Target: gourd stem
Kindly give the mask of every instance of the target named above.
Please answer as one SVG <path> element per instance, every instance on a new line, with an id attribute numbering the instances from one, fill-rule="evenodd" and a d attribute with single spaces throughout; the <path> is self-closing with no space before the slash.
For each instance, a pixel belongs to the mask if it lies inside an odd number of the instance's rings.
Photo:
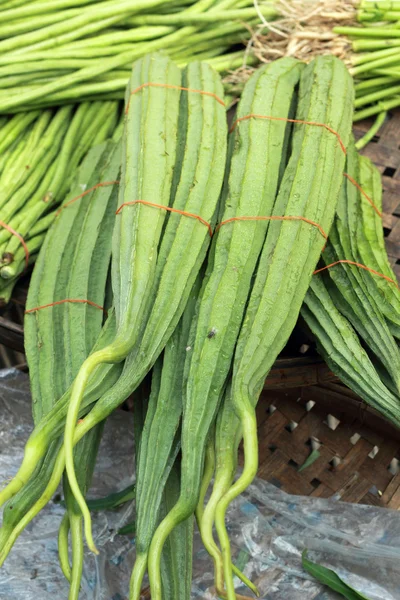
<path id="1" fill-rule="evenodd" d="M 0 507 L 6 502 L 18 493 L 19 490 L 27 483 L 44 453 L 38 445 L 33 446 L 28 439 L 26 446 L 22 463 L 17 473 L 8 485 L 0 493 Z"/>
<path id="2" fill-rule="evenodd" d="M 69 593 L 68 600 L 78 600 L 81 582 L 83 567 L 83 545 L 82 522 L 82 518 L 80 514 L 72 514 L 70 518 L 72 550 L 72 564 L 71 583 Z"/>
<path id="3" fill-rule="evenodd" d="M 51 478 L 43 494 L 25 515 L 21 519 L 14 528 L 3 547 L 0 553 L 0 567 L 6 558 L 17 538 L 20 534 L 31 521 L 51 499 L 55 492 L 61 480 L 65 465 L 65 455 L 63 447 L 59 453 L 55 464 Z"/>
<path id="4" fill-rule="evenodd" d="M 95 368 L 100 364 L 109 362 L 114 363 L 119 362 L 125 358 L 129 350 L 124 343 L 120 343 L 117 338 L 114 342 L 107 347 L 89 356 L 83 364 L 75 380 L 72 390 L 70 402 L 66 420 L 64 442 L 66 470 L 71 491 L 82 513 L 84 521 L 84 530 L 87 543 L 90 550 L 96 554 L 98 554 L 93 538 L 90 513 L 76 477 L 73 454 L 75 427 L 78 419 L 80 407 L 83 398 L 86 385 Z"/>
<path id="5" fill-rule="evenodd" d="M 42 495 L 26 514 L 21 519 L 16 527 L 14 528 L 0 552 L 0 566 L 2 565 L 16 540 L 20 534 L 32 520 L 52 498 L 55 493 L 63 475 L 65 464 L 65 450 L 63 445 L 59 452 L 54 466 L 52 475 L 45 490 Z M 74 433 L 73 443 L 74 447 L 82 438 L 94 425 L 88 426 L 88 423 L 84 422 L 78 426 L 76 433 Z M 26 483 L 23 482 L 20 487 Z"/>
<path id="6" fill-rule="evenodd" d="M 69 583 L 71 580 L 71 568 L 69 563 L 68 548 L 68 539 L 70 528 L 70 522 L 68 513 L 66 512 L 63 517 L 59 530 L 58 539 L 58 550 L 59 560 L 60 566 L 65 577 Z"/>
<path id="7" fill-rule="evenodd" d="M 218 503 L 216 510 L 216 518 L 215 522 L 223 557 L 225 582 L 228 600 L 236 600 L 237 597 L 234 590 L 231 565 L 231 554 L 229 537 L 225 525 L 225 516 L 229 504 L 247 488 L 253 480 L 257 472 L 258 462 L 257 425 L 255 413 L 248 398 L 242 397 L 240 401 L 235 403 L 238 415 L 241 419 L 243 430 L 244 451 L 245 461 L 244 468 L 242 474 Z"/>
<path id="8" fill-rule="evenodd" d="M 205 456 L 203 476 L 201 484 L 199 498 L 195 513 L 197 522 L 200 530 L 200 526 L 202 519 L 204 511 L 204 501 L 206 494 L 214 473 L 215 467 L 215 458 L 214 435 L 214 431 L 212 431 L 208 442 L 206 447 Z"/>
<path id="9" fill-rule="evenodd" d="M 214 522 L 215 513 L 215 509 L 219 501 L 228 490 L 232 480 L 231 471 L 224 470 L 223 477 L 215 480 L 213 490 L 209 501 L 205 509 L 201 511 L 201 520 L 199 517 L 199 509 L 196 510 L 196 516 L 203 543 L 207 551 L 213 559 L 215 576 L 215 587 L 218 591 L 219 595 L 224 596 L 224 587 L 223 564 L 221 553 L 213 538 L 212 530 Z M 232 571 L 255 595 L 259 595 L 257 587 L 232 563 Z"/>
<path id="10" fill-rule="evenodd" d="M 148 571 L 152 596 L 152 600 L 162 600 L 162 590 L 160 570 L 161 560 L 161 556 L 164 544 L 169 535 L 177 524 L 183 521 L 186 517 L 188 512 L 184 502 L 178 501 L 173 508 L 163 520 L 157 529 L 153 537 L 150 547 L 148 563 Z"/>
<path id="11" fill-rule="evenodd" d="M 131 577 L 130 584 L 130 591 L 129 600 L 140 600 L 140 596 L 142 583 L 146 569 L 147 565 L 148 557 L 148 552 L 143 553 L 138 553 L 136 556 L 135 562 Z"/>
<path id="12" fill-rule="evenodd" d="M 230 472 L 224 471 L 222 478 L 215 479 L 213 490 L 210 498 L 205 508 L 200 526 L 200 530 L 203 543 L 207 551 L 213 559 L 214 565 L 214 570 L 215 586 L 217 590 L 223 590 L 224 586 L 223 566 L 222 555 L 213 537 L 212 529 L 215 517 L 215 511 L 219 501 L 229 489 L 232 480 Z"/>

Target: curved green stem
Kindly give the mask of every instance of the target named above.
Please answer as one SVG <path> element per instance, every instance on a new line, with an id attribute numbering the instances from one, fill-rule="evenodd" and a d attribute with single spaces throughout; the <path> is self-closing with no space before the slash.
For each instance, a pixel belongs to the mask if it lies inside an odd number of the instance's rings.
<path id="1" fill-rule="evenodd" d="M 84 552 L 83 547 L 82 518 L 79 514 L 71 514 L 70 518 L 71 534 L 72 560 L 71 583 L 69 593 L 68 600 L 78 600 L 81 582 L 83 567 L 83 556 Z"/>
<path id="2" fill-rule="evenodd" d="M 377 117 L 373 124 L 363 137 L 358 140 L 355 145 L 356 149 L 360 150 L 366 146 L 372 139 L 377 133 L 385 121 L 387 116 L 387 111 L 382 111 Z"/>
<path id="3" fill-rule="evenodd" d="M 96 554 L 98 553 L 93 540 L 91 522 L 91 516 L 85 499 L 81 491 L 75 472 L 73 450 L 75 443 L 76 432 L 75 430 L 81 404 L 88 380 L 97 366 L 103 363 L 115 363 L 119 362 L 125 358 L 129 351 L 125 343 L 117 339 L 107 347 L 94 353 L 87 358 L 83 364 L 74 382 L 72 389 L 70 402 L 66 419 L 64 439 L 65 457 L 65 462 L 69 485 L 72 493 L 82 513 L 84 524 L 85 537 L 90 550 Z M 93 427 L 90 424 L 88 430 Z"/>
<path id="4" fill-rule="evenodd" d="M 82 366 L 76 378 L 72 391 L 70 403 L 66 419 L 64 439 L 65 457 L 66 468 L 70 489 L 83 515 L 84 523 L 85 535 L 89 549 L 96 554 L 98 554 L 92 535 L 91 516 L 84 497 L 80 489 L 75 470 L 73 453 L 75 428 L 79 413 L 80 406 L 89 377 L 94 370 L 102 361 L 104 355 L 104 351 L 99 351 L 88 357 Z"/>
<path id="5" fill-rule="evenodd" d="M 10 535 L 7 541 L 4 545 L 0 553 L 0 566 L 2 565 L 16 540 L 20 534 L 31 521 L 51 499 L 55 492 L 61 480 L 64 471 L 65 461 L 64 449 L 62 448 L 59 453 L 55 464 L 52 476 L 43 494 L 25 515 L 21 519 Z"/>
<path id="6" fill-rule="evenodd" d="M 65 448 L 62 446 L 57 456 L 54 466 L 52 475 L 43 494 L 19 522 L 10 535 L 7 541 L 0 552 L 0 566 L 2 565 L 13 545 L 15 541 L 23 530 L 51 499 L 56 491 L 64 472 L 65 464 Z M 74 447 L 93 426 L 92 424 L 81 422 L 78 426 L 73 440 Z M 29 477 L 25 481 L 17 476 L 17 481 L 15 482 L 16 477 L 8 487 L 15 481 L 14 487 L 18 484 L 19 486 L 15 493 L 28 481 Z M 26 465 L 31 465 L 29 458 L 29 452 L 25 451 L 25 456 L 20 471 L 26 460 Z M 22 472 L 24 476 L 29 471 L 33 472 L 34 468 L 25 466 Z M 8 492 L 8 499 L 15 495 Z M 36 443 L 35 451 L 40 446 Z"/>
<path id="7" fill-rule="evenodd" d="M 222 498 L 228 491 L 232 481 L 232 475 L 230 470 L 225 470 L 220 477 L 215 479 L 213 490 L 210 498 L 203 512 L 203 515 L 199 527 L 203 543 L 207 551 L 212 558 L 214 563 L 215 585 L 218 595 L 225 598 L 224 581 L 224 572 L 222 555 L 214 539 L 212 531 L 215 519 L 215 513 L 217 505 Z M 239 578 L 258 598 L 259 594 L 258 588 L 232 563 L 231 565 L 233 574 Z"/>
<path id="8" fill-rule="evenodd" d="M 146 570 L 148 558 L 148 552 L 139 554 L 137 554 L 135 560 L 134 566 L 131 577 L 130 582 L 130 589 L 129 600 L 140 600 L 141 594 L 141 589 L 142 583 Z"/>
<path id="9" fill-rule="evenodd" d="M 203 476 L 200 489 L 199 500 L 196 509 L 195 514 L 199 529 L 202 518 L 204 509 L 204 501 L 208 488 L 213 476 L 215 468 L 215 456 L 214 437 L 214 433 L 212 430 L 209 441 L 206 447 L 205 456 L 204 469 Z"/>
<path id="10" fill-rule="evenodd" d="M 215 519 L 215 513 L 218 503 L 228 490 L 232 482 L 231 473 L 226 470 L 221 477 L 215 480 L 213 490 L 210 498 L 205 508 L 199 529 L 200 531 L 203 543 L 207 551 L 213 559 L 214 567 L 215 587 L 219 594 L 224 588 L 224 583 L 223 562 L 221 553 L 213 537 L 213 527 Z"/>
<path id="11" fill-rule="evenodd" d="M 232 576 L 231 561 L 231 553 L 229 537 L 225 525 L 225 516 L 229 504 L 247 488 L 253 480 L 257 472 L 258 462 L 257 423 L 255 413 L 249 401 L 241 397 L 240 404 L 236 403 L 237 411 L 242 423 L 243 430 L 244 450 L 245 462 L 242 474 L 218 503 L 216 510 L 216 517 L 215 521 L 222 552 L 224 569 L 225 582 L 228 600 L 236 600 L 237 597 L 235 593 Z"/>
<path id="12" fill-rule="evenodd" d="M 17 473 L 12 480 L 0 493 L 0 507 L 11 498 L 27 483 L 44 453 L 42 447 L 33 439 L 34 444 L 29 439 L 25 447 L 24 455 L 22 463 Z"/>
<path id="13" fill-rule="evenodd" d="M 162 600 L 162 591 L 161 574 L 160 570 L 161 566 L 161 556 L 164 544 L 169 535 L 177 524 L 178 524 L 184 520 L 182 516 L 182 502 L 178 501 L 177 503 L 160 524 L 153 537 L 150 547 L 148 561 L 148 571 L 150 583 L 152 600 Z"/>
<path id="14" fill-rule="evenodd" d="M 69 561 L 68 548 L 68 539 L 70 528 L 70 524 L 69 517 L 68 513 L 65 513 L 62 520 L 59 530 L 58 539 L 58 548 L 59 560 L 60 566 L 65 577 L 67 581 L 71 581 L 71 569 Z"/>

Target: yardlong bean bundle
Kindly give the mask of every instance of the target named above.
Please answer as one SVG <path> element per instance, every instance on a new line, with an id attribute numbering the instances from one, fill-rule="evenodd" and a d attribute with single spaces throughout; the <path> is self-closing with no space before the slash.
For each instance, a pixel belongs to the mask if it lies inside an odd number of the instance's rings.
<path id="1" fill-rule="evenodd" d="M 251 0 L 198 0 L 185 1 L 165 0 L 142 0 L 134 2 L 127 0 L 98 0 L 90 2 L 62 3 L 41 2 L 12 6 L 0 4 L 0 113 L 8 113 L 43 106 L 86 99 L 123 99 L 132 61 L 150 52 L 162 49 L 184 65 L 194 60 L 203 60 L 231 52 L 237 44 L 250 37 L 247 26 L 260 22 L 260 13 L 269 21 L 278 15 L 273 3 L 266 3 L 256 10 Z M 193 45 L 186 43 L 194 35 Z M 243 51 L 240 59 L 245 60 Z"/>
<path id="2" fill-rule="evenodd" d="M 4 225 L 0 228 L 0 298 L 2 303 L 6 303 L 9 299 L 18 277 L 26 269 L 27 257 L 31 263 L 36 257 L 44 240 L 44 235 L 56 216 L 56 209 L 63 200 L 75 176 L 75 172 L 90 147 L 102 142 L 111 136 L 114 131 L 119 115 L 118 102 L 95 102 L 40 112 L 33 111 L 29 113 L 14 116 L 3 127 L 4 136 L 1 144 L 4 160 L 0 173 L 0 219 Z M 82 180 L 77 186 L 76 195 L 80 194 L 86 182 Z M 26 245 L 22 245 L 21 238 Z"/>
<path id="3" fill-rule="evenodd" d="M 334 28 L 332 32 L 348 37 L 350 41 L 351 51 L 349 58 L 351 65 L 350 71 L 355 79 L 355 109 L 354 120 L 359 121 L 377 115 L 376 120 L 369 131 L 357 144 L 357 148 L 363 148 L 377 132 L 387 116 L 387 111 L 400 105 L 400 55 L 399 51 L 400 41 L 400 31 L 394 20 L 400 20 L 400 12 L 396 6 L 396 2 L 376 2 L 360 0 L 356 15 L 359 26 L 339 26 Z"/>

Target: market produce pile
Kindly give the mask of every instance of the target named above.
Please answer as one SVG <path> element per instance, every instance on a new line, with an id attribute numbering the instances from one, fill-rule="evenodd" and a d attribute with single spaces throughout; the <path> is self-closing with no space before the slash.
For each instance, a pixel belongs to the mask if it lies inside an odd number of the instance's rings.
<path id="1" fill-rule="evenodd" d="M 334 33 L 348 36 L 351 42 L 350 71 L 357 80 L 355 87 L 355 110 L 354 120 L 358 121 L 378 114 L 376 122 L 366 141 L 370 140 L 377 132 L 385 119 L 389 110 L 400 106 L 400 31 L 399 27 L 400 17 L 400 2 L 383 0 L 376 2 L 364 0 L 358 5 L 357 18 L 358 23 L 354 26 L 338 26 L 333 29 Z"/>
<path id="2" fill-rule="evenodd" d="M 181 66 L 193 60 L 211 59 L 218 71 L 241 66 L 243 62 L 244 48 L 233 51 L 233 47 L 250 36 L 247 27 L 259 22 L 260 16 L 270 20 L 278 15 L 272 3 L 264 3 L 261 8 L 256 8 L 251 0 L 116 0 L 57 0 L 51 1 L 3 0 L 0 5 L 0 114 L 30 110 L 43 106 L 53 106 L 60 103 L 99 99 L 122 99 L 133 60 L 155 50 L 164 50 Z"/>
<path id="3" fill-rule="evenodd" d="M 55 2 L 7 0 L 0 4 L 7 18 L 0 27 L 7 48 L 0 60 L 10 61 L 29 54 L 35 67 L 8 72 L 26 91 L 0 94 L 0 106 L 22 111 L 1 121 L 0 166 L 2 243 L 1 296 L 7 302 L 18 276 L 36 259 L 29 287 L 24 325 L 26 353 L 32 390 L 34 429 L 26 445 L 24 460 L 16 476 L 0 491 L 3 519 L 0 531 L 0 565 L 4 562 L 17 538 L 63 485 L 65 512 L 58 536 L 59 562 L 70 587 L 69 600 L 79 598 L 85 542 L 96 553 L 89 510 L 111 508 L 134 496 L 136 505 L 135 536 L 136 557 L 129 591 L 129 600 L 139 600 L 144 576 L 148 572 L 152 600 L 189 600 L 194 519 L 214 564 L 216 595 L 235 600 L 234 574 L 255 594 L 258 590 L 233 563 L 225 520 L 230 503 L 252 483 L 258 464 L 256 406 L 269 372 L 297 323 L 306 328 L 332 371 L 361 398 L 398 427 L 400 422 L 400 290 L 385 250 L 382 222 L 382 187 L 379 172 L 370 160 L 358 154 L 352 134 L 354 85 L 345 63 L 332 55 L 320 56 L 306 63 L 288 56 L 257 68 L 245 84 L 230 124 L 220 71 L 244 53 L 225 55 L 239 30 L 236 18 L 256 18 L 260 9 L 244 1 L 165 1 L 97 3 L 65 0 Z M 133 394 L 136 486 L 94 504 L 87 499 L 105 419 Z M 60 27 L 55 38 L 32 36 L 40 19 L 45 27 Z M 243 439 L 244 470 L 238 471 L 238 450 Z M 57 101 L 67 102 L 65 106 L 37 109 Z M 276 10 L 267 4 L 261 9 L 273 17 Z"/>
<path id="4" fill-rule="evenodd" d="M 12 116 L 1 128 L 0 150 L 1 154 L 0 177 L 0 217 L 2 227 L 0 233 L 0 304 L 7 304 L 18 278 L 36 258 L 45 238 L 47 231 L 57 214 L 57 206 L 65 197 L 75 176 L 76 169 L 81 163 L 89 148 L 103 142 L 111 136 L 119 120 L 120 107 L 117 101 L 96 102 L 71 105 L 52 110 L 32 111 Z"/>
<path id="5" fill-rule="evenodd" d="M 0 217 L 2 230 L 0 234 L 0 305 L 9 302 L 17 280 L 35 260 L 46 233 L 57 213 L 57 207 L 63 201 L 84 155 L 90 147 L 110 137 L 122 112 L 122 103 L 133 60 L 155 49 L 162 49 L 183 66 L 191 61 L 207 59 L 219 73 L 240 67 L 244 62 L 246 40 L 251 36 L 247 28 L 257 22 L 261 16 L 270 20 L 278 14 L 270 3 L 256 9 L 250 0 L 200 0 L 196 2 L 171 0 L 119 1 L 70 0 L 44 1 L 4 0 L 0 4 L 0 116 L 0 149 Z M 246 60 L 251 65 L 255 59 L 250 55 Z"/>

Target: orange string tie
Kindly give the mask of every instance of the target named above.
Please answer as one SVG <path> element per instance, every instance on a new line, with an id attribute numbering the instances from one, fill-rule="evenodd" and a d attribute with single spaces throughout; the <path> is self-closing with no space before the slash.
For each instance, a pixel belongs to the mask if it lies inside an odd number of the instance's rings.
<path id="1" fill-rule="evenodd" d="M 339 264 L 349 264 L 358 267 L 386 280 L 387 281 L 393 284 L 400 290 L 398 283 L 393 279 L 375 270 L 360 263 L 354 261 L 348 260 L 342 259 L 344 260 L 339 260 L 325 266 L 314 271 L 314 275 L 333 267 Z"/>
<path id="2" fill-rule="evenodd" d="M 212 97 L 225 108 L 225 102 L 218 96 L 215 93 L 203 90 L 194 89 L 171 84 L 158 83 L 152 82 L 148 82 L 139 86 L 133 90 L 130 94 L 128 102 L 125 111 L 125 115 L 128 113 L 130 105 L 130 98 L 139 91 L 147 87 L 156 87 L 172 89 L 196 93 L 203 95 Z"/>
<path id="3" fill-rule="evenodd" d="M 197 220 L 207 227 L 211 238 L 213 234 L 212 229 L 210 223 L 208 222 L 200 216 L 189 212 L 162 205 L 139 199 L 137 200 L 126 202 L 121 205 L 116 212 L 117 216 L 121 212 L 124 206 L 128 206 L 138 204 L 143 204 L 152 207 L 168 211 L 172 213 L 175 213 L 192 218 Z"/>
<path id="4" fill-rule="evenodd" d="M 316 126 L 325 128 L 328 131 L 336 136 L 342 150 L 345 155 L 346 153 L 346 148 L 338 132 L 326 124 L 317 122 L 286 118 L 282 117 L 275 116 L 263 115 L 251 113 L 235 120 L 228 133 L 232 133 L 235 129 L 238 123 L 242 121 L 254 118 L 269 120 L 283 121 L 293 123 Z"/>
<path id="5" fill-rule="evenodd" d="M 57 217 L 61 212 L 62 210 L 75 202 L 93 191 L 98 188 L 107 186 L 112 185 L 116 185 L 120 183 L 120 182 L 116 180 L 117 181 L 111 181 L 101 182 L 88 189 L 79 195 L 70 200 L 64 204 L 57 210 L 56 215 Z"/>
<path id="6" fill-rule="evenodd" d="M 343 173 L 343 176 L 347 178 L 360 192 L 366 199 L 378 215 L 381 219 L 383 215 L 382 213 L 374 203 L 370 196 L 365 192 L 357 181 L 347 173 Z"/>
<path id="7" fill-rule="evenodd" d="M 10 232 L 13 236 L 17 237 L 21 244 L 24 250 L 25 254 L 25 269 L 27 269 L 29 265 L 29 257 L 30 255 L 29 250 L 25 241 L 21 234 L 20 234 L 9 225 L 6 223 L 0 220 L 0 226 L 4 228 Z"/>
<path id="8" fill-rule="evenodd" d="M 85 299 L 71 299 L 67 298 L 69 299 L 65 299 L 51 303 L 25 310 L 25 314 L 29 314 L 47 308 L 67 303 L 87 304 L 103 311 L 107 316 L 107 311 L 101 306 L 89 300 Z"/>
<path id="9" fill-rule="evenodd" d="M 238 221 L 246 221 L 250 220 L 255 221 L 265 221 L 269 220 L 273 221 L 277 220 L 282 221 L 303 221 L 317 228 L 326 241 L 328 238 L 327 234 L 319 224 L 311 220 L 301 216 L 239 216 L 237 217 L 233 217 L 221 222 L 216 228 L 215 233 L 224 225 L 231 222 Z"/>

